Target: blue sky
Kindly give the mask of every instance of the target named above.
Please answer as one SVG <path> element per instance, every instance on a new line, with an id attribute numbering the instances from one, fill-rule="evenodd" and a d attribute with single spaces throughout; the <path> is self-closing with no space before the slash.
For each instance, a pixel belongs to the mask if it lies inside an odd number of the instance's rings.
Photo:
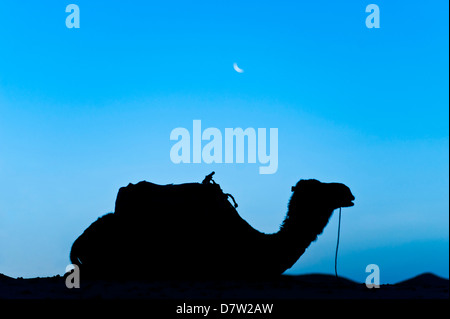
<path id="1" fill-rule="evenodd" d="M 381 29 L 368 29 L 365 24 L 367 3 L 359 1 L 201 1 L 156 3 L 151 1 L 93 3 L 89 1 L 63 2 L 59 1 L 21 2 L 6 0 L 0 4 L 0 250 L 0 272 L 12 276 L 32 277 L 62 274 L 69 261 L 68 255 L 72 242 L 97 217 L 113 210 L 115 197 L 119 187 L 145 179 L 160 184 L 200 181 L 212 170 L 216 171 L 215 180 L 237 199 L 241 216 L 260 231 L 275 232 L 283 219 L 292 186 L 301 178 L 316 178 L 325 182 L 344 182 L 356 196 L 356 206 L 343 210 L 339 259 L 339 274 L 355 280 L 364 281 L 366 264 L 379 264 L 382 283 L 393 283 L 426 271 L 449 278 L 449 250 L 448 2 L 379 1 Z M 203 128 L 216 127 L 223 132 L 226 127 L 278 128 L 278 171 L 272 175 L 258 175 L 258 164 L 173 164 L 170 159 L 170 131 L 179 126 L 192 131 L 193 119 L 201 119 Z M 295 274 L 316 272 L 333 273 L 337 223 L 336 213 L 324 232 L 288 273 Z M 80 7 L 80 29 L 67 29 L 65 6 L 74 2 Z M 240 74 L 233 70 L 234 61 L 246 72 Z"/>

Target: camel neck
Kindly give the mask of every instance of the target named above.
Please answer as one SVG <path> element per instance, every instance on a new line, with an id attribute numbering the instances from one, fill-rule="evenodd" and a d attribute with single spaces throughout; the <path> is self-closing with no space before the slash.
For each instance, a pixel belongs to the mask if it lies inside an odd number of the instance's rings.
<path id="1" fill-rule="evenodd" d="M 313 241 L 316 240 L 318 235 L 322 233 L 333 211 L 332 209 L 321 209 L 308 210 L 307 207 L 303 207 L 302 211 L 298 211 L 294 213 L 290 212 L 277 233 L 271 235 L 271 241 L 273 241 L 274 254 L 280 261 L 280 268 L 284 270 L 291 268 Z"/>

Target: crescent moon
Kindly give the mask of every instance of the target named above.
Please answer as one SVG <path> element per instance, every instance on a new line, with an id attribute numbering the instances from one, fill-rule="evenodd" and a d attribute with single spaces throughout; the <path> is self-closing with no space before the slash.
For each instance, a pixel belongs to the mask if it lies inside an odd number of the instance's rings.
<path id="1" fill-rule="evenodd" d="M 237 63 L 234 63 L 233 66 L 234 70 L 239 73 L 243 73 L 244 71 L 244 70 L 238 67 Z"/>

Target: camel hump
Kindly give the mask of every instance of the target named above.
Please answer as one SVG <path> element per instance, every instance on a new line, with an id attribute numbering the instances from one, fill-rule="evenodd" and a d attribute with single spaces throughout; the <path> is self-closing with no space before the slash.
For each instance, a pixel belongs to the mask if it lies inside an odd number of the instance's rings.
<path id="1" fill-rule="evenodd" d="M 173 214 L 185 214 L 191 217 L 201 211 L 214 211 L 219 206 L 225 207 L 232 206 L 228 199 L 229 194 L 224 194 L 218 183 L 213 182 L 192 183 L 160 185 L 145 181 L 142 181 L 136 184 L 129 184 L 125 187 L 120 188 L 116 199 L 115 208 L 115 215 L 122 217 L 129 218 L 139 217 L 140 218 L 148 218 L 164 220 L 168 213 Z"/>

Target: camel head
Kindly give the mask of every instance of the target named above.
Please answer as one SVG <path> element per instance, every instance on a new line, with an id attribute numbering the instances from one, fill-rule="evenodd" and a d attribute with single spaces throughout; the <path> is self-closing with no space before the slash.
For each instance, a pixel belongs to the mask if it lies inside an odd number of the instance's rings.
<path id="1" fill-rule="evenodd" d="M 306 202 L 310 205 L 317 206 L 325 206 L 334 209 L 341 207 L 350 207 L 354 205 L 353 201 L 355 198 L 348 187 L 346 185 L 339 183 L 323 183 L 314 179 L 309 180 L 300 180 L 296 185 L 292 187 L 293 194 L 291 199 L 295 198 L 302 202 Z"/>

